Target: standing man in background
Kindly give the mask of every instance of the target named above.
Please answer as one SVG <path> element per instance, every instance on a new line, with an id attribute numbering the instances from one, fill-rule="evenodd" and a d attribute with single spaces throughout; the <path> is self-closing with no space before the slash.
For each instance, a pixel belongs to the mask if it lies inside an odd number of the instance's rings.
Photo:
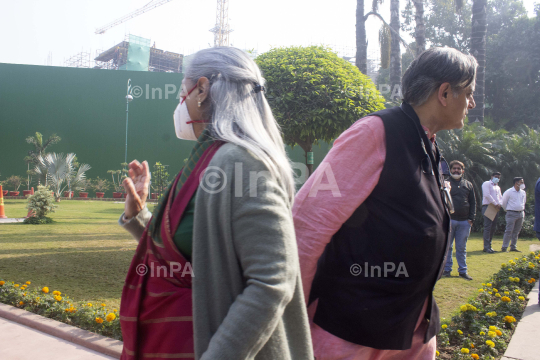
<path id="1" fill-rule="evenodd" d="M 526 199 L 525 185 L 522 177 L 515 177 L 513 181 L 515 185 L 504 192 L 502 202 L 502 206 L 506 212 L 506 227 L 501 251 L 506 252 L 510 243 L 510 251 L 522 252 L 516 248 L 519 233 L 521 230 L 523 224 Z"/>
<path id="2" fill-rule="evenodd" d="M 450 246 L 447 255 L 443 276 L 450 277 L 453 265 L 452 254 L 453 249 L 452 244 L 455 238 L 456 256 L 459 276 L 467 280 L 474 280 L 467 274 L 466 253 L 466 244 L 475 218 L 476 210 L 476 203 L 473 184 L 463 178 L 464 170 L 464 164 L 459 161 L 455 160 L 450 163 L 450 168 L 451 176 L 450 180 L 451 190 L 451 195 L 454 206 L 454 212 L 451 216 L 450 237 Z"/>
<path id="3" fill-rule="evenodd" d="M 483 198 L 482 203 L 482 211 L 484 222 L 483 238 L 484 242 L 484 247 L 483 252 L 491 253 L 495 253 L 496 251 L 492 249 L 491 245 L 496 226 L 498 216 L 498 212 L 493 220 L 492 220 L 485 216 L 484 214 L 487 209 L 489 204 L 493 204 L 499 211 L 502 203 L 502 196 L 500 188 L 498 184 L 501 174 L 500 172 L 493 172 L 490 181 L 487 181 L 482 184 L 482 194 Z"/>

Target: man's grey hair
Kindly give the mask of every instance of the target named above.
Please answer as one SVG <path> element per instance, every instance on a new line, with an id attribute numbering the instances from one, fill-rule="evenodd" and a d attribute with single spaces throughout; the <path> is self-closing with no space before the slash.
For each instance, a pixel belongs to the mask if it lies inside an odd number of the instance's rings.
<path id="1" fill-rule="evenodd" d="M 435 47 L 425 51 L 418 56 L 410 65 L 403 76 L 402 81 L 403 100 L 413 106 L 422 106 L 434 92 L 438 90 L 443 83 L 449 83 L 455 96 L 472 84 L 474 88 L 476 77 L 476 71 L 478 64 L 476 60 L 473 56 L 464 54 L 456 49 L 445 47 Z"/>

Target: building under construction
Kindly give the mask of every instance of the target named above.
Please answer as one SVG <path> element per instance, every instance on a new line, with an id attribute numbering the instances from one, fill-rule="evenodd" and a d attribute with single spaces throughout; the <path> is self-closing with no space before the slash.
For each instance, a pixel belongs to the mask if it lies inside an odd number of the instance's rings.
<path id="1" fill-rule="evenodd" d="M 107 50 L 100 53 L 95 59 L 95 68 L 118 70 L 146 71 L 159 72 L 165 72 L 182 73 L 183 55 L 158 49 L 154 46 L 150 47 L 150 40 L 132 35 L 129 35 L 125 40 Z"/>

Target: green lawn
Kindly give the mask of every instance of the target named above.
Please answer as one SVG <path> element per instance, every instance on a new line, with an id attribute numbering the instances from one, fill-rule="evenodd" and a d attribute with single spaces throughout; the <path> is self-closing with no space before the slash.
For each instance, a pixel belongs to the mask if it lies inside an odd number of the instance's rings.
<path id="1" fill-rule="evenodd" d="M 112 307 L 118 308 L 125 276 L 133 255 L 137 242 L 116 223 L 123 210 L 123 204 L 116 204 L 112 202 L 90 201 L 61 201 L 56 213 L 50 215 L 57 223 L 42 225 L 8 224 L 0 224 L 0 279 L 22 283 L 28 281 L 39 287 L 48 286 L 51 290 L 57 290 L 77 301 L 104 302 Z M 5 212 L 8 217 L 23 217 L 27 213 L 24 200 L 5 200 Z"/>
<path id="2" fill-rule="evenodd" d="M 45 225 L 0 224 L 0 279 L 21 283 L 32 280 L 32 286 L 48 286 L 51 290 L 58 290 L 76 301 L 93 302 L 103 302 L 112 307 L 118 307 L 125 276 L 137 244 L 126 232 L 117 225 L 117 220 L 123 209 L 123 204 L 97 201 L 64 201 L 59 204 L 58 211 L 50 216 L 57 222 Z M 471 296 L 475 295 L 483 282 L 500 269 L 500 264 L 516 257 L 516 253 L 505 253 L 487 254 L 482 252 L 482 240 L 480 234 L 473 234 L 468 242 L 468 260 L 469 274 L 475 279 L 469 282 L 457 276 L 457 263 L 454 257 L 454 270 L 452 278 L 443 278 L 437 284 L 435 295 L 441 311 L 441 317 L 448 317 Z M 24 200 L 5 200 L 5 212 L 8 217 L 23 217 L 27 213 Z M 528 251 L 531 244 L 540 244 L 537 239 L 532 240 L 520 239 L 517 246 L 524 251 Z M 495 237 L 493 247 L 496 251 L 501 248 L 502 237 Z"/>

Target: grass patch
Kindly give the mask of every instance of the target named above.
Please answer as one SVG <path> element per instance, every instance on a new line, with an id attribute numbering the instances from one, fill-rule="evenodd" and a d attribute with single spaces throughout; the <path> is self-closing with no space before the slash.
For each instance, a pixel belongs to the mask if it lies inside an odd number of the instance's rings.
<path id="1" fill-rule="evenodd" d="M 58 290 L 78 302 L 105 303 L 112 308 L 119 308 L 121 294 L 127 271 L 137 245 L 136 241 L 116 223 L 124 208 L 123 204 L 116 204 L 112 202 L 90 201 L 72 201 L 60 201 L 57 211 L 49 215 L 55 222 L 51 224 L 38 225 L 14 224 L 0 224 L 0 278 L 21 283 L 32 281 L 31 287 L 41 288 L 47 286 L 52 290 Z M 25 200 L 5 200 L 5 212 L 8 217 L 23 217 L 27 213 Z"/>
<path id="2" fill-rule="evenodd" d="M 33 286 L 41 287 L 48 286 L 51 290 L 58 290 L 79 302 L 105 303 L 109 306 L 118 308 L 125 277 L 137 244 L 116 222 L 123 210 L 123 204 L 98 201 L 73 201 L 61 201 L 56 213 L 50 215 L 56 223 L 41 225 L 9 224 L 0 224 L 0 278 L 21 283 L 31 281 Z M 441 318 L 450 318 L 455 311 L 470 298 L 477 295 L 477 291 L 486 280 L 500 269 L 502 263 L 521 255 L 517 253 L 505 253 L 487 254 L 482 252 L 483 246 L 481 235 L 473 233 L 468 242 L 467 262 L 470 274 L 474 280 L 468 281 L 459 277 L 457 273 L 457 263 L 454 257 L 454 269 L 452 278 L 441 278 L 435 289 L 435 296 L 441 311 Z M 25 200 L 5 200 L 5 210 L 8 217 L 24 217 L 27 213 Z M 524 253 L 528 253 L 530 244 L 540 244 L 537 239 L 519 239 L 518 246 Z M 493 249 L 501 249 L 502 237 L 496 237 L 493 242 Z"/>

